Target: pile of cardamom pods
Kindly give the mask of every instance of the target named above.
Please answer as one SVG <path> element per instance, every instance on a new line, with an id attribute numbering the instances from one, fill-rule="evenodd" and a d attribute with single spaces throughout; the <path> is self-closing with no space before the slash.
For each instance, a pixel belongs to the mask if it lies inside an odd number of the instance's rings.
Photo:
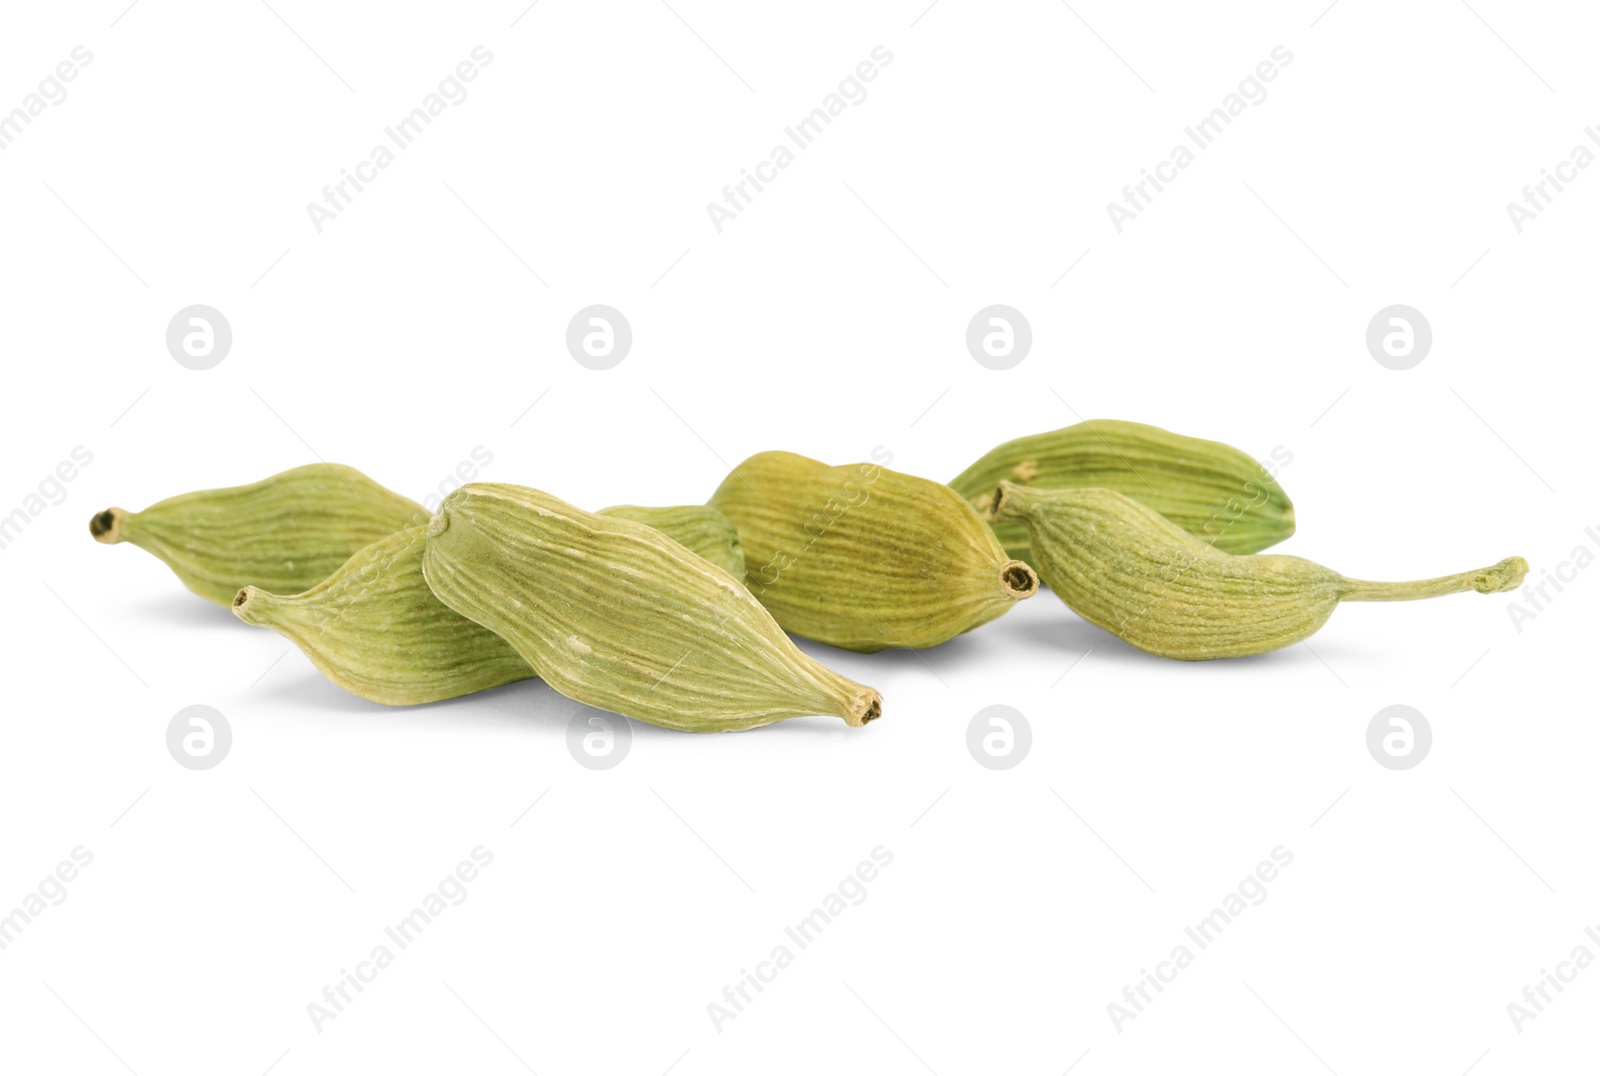
<path id="1" fill-rule="evenodd" d="M 190 590 L 288 638 L 333 682 L 363 698 L 392 706 L 437 701 L 537 676 L 573 700 L 669 728 L 698 732 L 740 731 L 800 715 L 834 715 L 859 728 L 882 713 L 879 692 L 839 676 L 796 648 L 789 633 L 854 651 L 932 647 L 995 619 L 1045 584 L 1081 617 L 1152 655 L 1188 660 L 1244 656 L 1288 646 L 1317 632 L 1341 601 L 1386 601 L 1515 589 L 1529 568 L 1518 556 L 1476 571 L 1413 582 L 1352 580 L 1302 558 L 1258 553 L 1294 533 L 1293 505 L 1269 469 L 1236 448 L 1132 422 L 1097 420 L 1000 444 L 946 485 L 868 463 L 834 467 L 788 452 L 759 453 L 734 468 L 704 506 L 608 508 L 593 514 L 536 489 L 500 483 L 470 483 L 448 494 L 433 513 L 349 467 L 324 463 L 297 468 L 250 485 L 182 494 L 135 513 L 112 507 L 91 518 L 90 533 L 103 544 L 132 543 L 164 561 Z"/>

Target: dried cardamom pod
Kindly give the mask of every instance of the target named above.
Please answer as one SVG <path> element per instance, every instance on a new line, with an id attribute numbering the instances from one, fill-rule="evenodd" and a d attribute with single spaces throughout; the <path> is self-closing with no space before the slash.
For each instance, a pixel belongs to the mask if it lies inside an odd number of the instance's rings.
<path id="1" fill-rule="evenodd" d="M 998 481 L 1044 489 L 1096 487 L 1114 490 L 1154 510 L 1226 553 L 1253 553 L 1291 537 L 1295 528 L 1293 507 L 1286 493 L 1264 465 L 1226 444 L 1177 434 L 1154 426 L 1116 420 L 1089 420 L 1058 430 L 1019 438 L 996 447 L 949 483 L 981 512 L 989 510 Z M 1025 527 L 1014 521 L 995 521 L 995 530 L 1010 557 L 1027 558 L 1029 549 Z"/>
<path id="2" fill-rule="evenodd" d="M 746 581 L 786 631 L 846 649 L 869 652 L 891 647 L 929 648 L 998 617 L 1038 589 L 1038 579 L 1028 564 L 1009 558 L 983 519 L 950 487 L 867 463 L 834 467 L 791 453 L 772 451 L 752 456 L 733 469 L 709 501 L 737 526 L 750 568 Z"/>
<path id="3" fill-rule="evenodd" d="M 535 672 L 502 638 L 444 606 L 429 590 L 422 571 L 426 523 L 406 527 L 358 551 L 328 578 L 301 594 L 281 596 L 252 585 L 239 590 L 233 602 L 233 613 L 247 623 L 273 628 L 299 647 L 328 679 L 360 697 L 383 704 L 406 705 L 438 701 L 536 676 Z"/>
<path id="4" fill-rule="evenodd" d="M 1224 553 L 1153 510 L 1111 489 L 1040 490 L 1001 482 L 993 508 L 998 518 L 1025 524 L 1040 573 L 1048 586 L 1082 617 L 1150 654 L 1186 660 L 1246 656 L 1289 646 L 1317 632 L 1341 601 L 1400 601 L 1440 596 L 1470 590 L 1491 594 L 1517 588 L 1528 571 L 1527 561 L 1514 556 L 1485 569 L 1414 582 L 1374 582 L 1350 579 L 1303 558 L 1274 554 L 1237 555 Z"/>
<path id="5" fill-rule="evenodd" d="M 511 485 L 472 483 L 447 495 L 428 527 L 423 564 L 426 581 L 442 603 L 499 635 L 556 690 L 580 702 L 670 728 L 700 732 L 745 730 L 799 715 L 830 714 L 858 727 L 880 716 L 879 693 L 836 675 L 801 652 L 738 580 L 661 533 L 631 520 L 585 512 L 541 491 Z"/>
<path id="6" fill-rule="evenodd" d="M 442 700 L 536 676 L 536 672 L 502 638 L 444 605 L 428 587 L 422 571 L 426 524 L 421 522 L 361 549 L 325 580 L 301 594 L 279 595 L 253 585 L 242 588 L 233 601 L 233 612 L 244 622 L 274 629 L 298 646 L 328 679 L 365 700 L 391 705 L 411 705 Z M 719 512 L 700 506 L 664 507 L 618 506 L 599 513 L 648 524 L 723 569 L 743 574 L 743 562 L 735 529 Z"/>
<path id="7" fill-rule="evenodd" d="M 360 549 L 408 525 L 427 521 L 428 513 L 422 506 L 383 487 L 352 467 L 321 463 L 291 469 L 254 484 L 189 493 L 166 499 L 138 513 L 112 507 L 91 517 L 90 533 L 105 544 L 128 542 L 162 559 L 191 591 L 220 605 L 230 605 L 241 586 L 254 585 L 286 595 L 301 592 L 324 580 Z"/>
<path id="8" fill-rule="evenodd" d="M 746 571 L 745 560 L 738 532 L 732 521 L 720 512 L 707 506 L 644 507 L 629 505 L 620 505 L 600 510 L 598 514 L 633 520 L 660 531 L 703 558 L 743 581 Z"/>

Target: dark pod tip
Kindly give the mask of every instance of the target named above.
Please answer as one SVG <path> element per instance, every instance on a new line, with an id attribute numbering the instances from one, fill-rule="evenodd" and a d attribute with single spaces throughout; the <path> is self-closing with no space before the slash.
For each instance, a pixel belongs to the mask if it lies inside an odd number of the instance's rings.
<path id="1" fill-rule="evenodd" d="M 847 712 L 843 715 L 847 725 L 851 727 L 862 727 L 882 716 L 882 702 L 880 694 L 875 690 L 868 688 L 862 688 L 849 699 L 846 706 Z"/>
<path id="2" fill-rule="evenodd" d="M 89 528 L 91 535 L 98 541 L 105 544 L 116 544 L 124 540 L 123 523 L 127 515 L 122 509 L 113 507 L 98 513 L 91 517 Z"/>
<path id="3" fill-rule="evenodd" d="M 1024 599 L 1032 596 L 1038 591 L 1040 583 L 1037 575 L 1031 566 L 1020 560 L 1009 560 L 1001 566 L 999 577 L 1001 584 L 1007 595 L 1016 600 Z"/>
<path id="4" fill-rule="evenodd" d="M 264 592 L 253 586 L 245 586 L 237 592 L 231 604 L 232 611 L 242 621 L 253 624 L 260 623 L 264 604 Z"/>

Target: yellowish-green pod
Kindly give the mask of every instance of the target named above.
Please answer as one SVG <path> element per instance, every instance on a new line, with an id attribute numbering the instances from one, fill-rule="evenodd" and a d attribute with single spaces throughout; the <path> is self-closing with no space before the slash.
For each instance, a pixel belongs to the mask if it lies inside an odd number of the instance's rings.
<path id="1" fill-rule="evenodd" d="M 163 560 L 192 592 L 218 604 L 229 605 L 242 586 L 253 585 L 285 595 L 305 591 L 325 579 L 362 548 L 410 524 L 425 522 L 430 515 L 421 505 L 383 487 L 351 466 L 320 463 L 291 469 L 250 485 L 193 492 L 166 499 L 138 513 L 112 507 L 91 518 L 90 533 L 103 544 L 129 542 Z"/>
<path id="2" fill-rule="evenodd" d="M 631 520 L 644 524 L 662 532 L 698 555 L 725 570 L 738 579 L 743 580 L 747 571 L 737 528 L 724 514 L 707 506 L 644 507 L 631 505 L 620 505 L 600 510 L 598 514 Z"/>
<path id="3" fill-rule="evenodd" d="M 867 463 L 834 467 L 788 452 L 771 451 L 749 457 L 729 474 L 708 502 L 735 522 L 748 564 L 747 584 L 786 631 L 846 649 L 868 652 L 888 647 L 932 647 L 996 618 L 1038 590 L 1038 579 L 1028 564 L 1009 558 L 984 520 L 950 487 Z"/>
<path id="4" fill-rule="evenodd" d="M 1144 651 L 1170 658 L 1193 660 L 1252 655 L 1290 646 L 1317 632 L 1341 601 L 1403 601 L 1463 592 L 1493 593 L 1515 589 L 1529 570 L 1526 560 L 1514 556 L 1485 569 L 1414 582 L 1374 582 L 1350 579 L 1303 558 L 1274 554 L 1236 555 L 1224 553 L 1154 511 L 1111 489 L 1038 490 L 1001 482 L 994 502 L 997 517 L 1026 525 L 1039 572 L 1050 589 L 1082 617 Z"/>
<path id="5" fill-rule="evenodd" d="M 1156 511 L 1224 553 L 1253 553 L 1282 541 L 1294 534 L 1295 522 L 1292 502 L 1267 467 L 1241 451 L 1223 443 L 1181 435 L 1153 426 L 1117 420 L 1089 420 L 1058 430 L 1022 437 L 996 447 L 949 483 L 981 512 L 989 510 L 997 483 L 1004 481 L 1041 489 L 1097 487 L 1114 490 Z M 1010 556 L 1027 559 L 1029 548 L 1025 527 L 1014 521 L 994 521 L 995 531 Z M 1274 467 L 1288 461 L 1275 455 Z"/>
<path id="6" fill-rule="evenodd" d="M 540 491 L 512 485 L 473 483 L 447 495 L 428 527 L 423 564 L 426 582 L 444 604 L 500 636 L 556 690 L 576 701 L 670 728 L 699 732 L 736 731 L 802 715 L 829 714 L 858 727 L 880 716 L 879 693 L 835 674 L 801 652 L 738 579 L 655 530 L 632 520 L 586 512 Z"/>
<path id="7" fill-rule="evenodd" d="M 232 610 L 242 621 L 276 630 L 300 648 L 329 680 L 364 699 L 390 705 L 410 705 L 442 700 L 536 676 L 535 671 L 501 637 L 450 609 L 431 592 L 422 574 L 426 524 L 415 524 L 363 548 L 325 580 L 301 594 L 279 595 L 251 585 L 237 591 Z M 733 526 L 716 511 L 699 506 L 669 507 L 618 506 L 600 512 L 650 525 L 719 567 L 742 574 L 743 564 Z"/>
<path id="8" fill-rule="evenodd" d="M 429 590 L 422 571 L 426 523 L 402 529 L 360 550 L 327 579 L 301 594 L 282 596 L 251 585 L 237 591 L 232 610 L 243 622 L 275 629 L 301 649 L 330 681 L 367 700 L 390 705 L 408 705 L 442 700 L 536 676 L 535 672 L 502 638 L 444 606 Z"/>

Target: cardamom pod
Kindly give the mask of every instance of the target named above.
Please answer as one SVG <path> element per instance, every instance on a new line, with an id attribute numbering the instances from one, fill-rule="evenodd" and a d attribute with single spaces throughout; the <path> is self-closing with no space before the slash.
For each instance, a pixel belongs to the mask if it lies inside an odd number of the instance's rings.
<path id="1" fill-rule="evenodd" d="M 737 528 L 724 514 L 708 506 L 645 507 L 629 505 L 620 505 L 600 510 L 598 514 L 632 520 L 662 532 L 701 557 L 727 571 L 737 579 L 744 580 L 746 572 L 745 560 Z"/>
<path id="2" fill-rule="evenodd" d="M 251 585 L 237 591 L 232 610 L 244 622 L 271 628 L 292 641 L 330 681 L 363 698 L 388 705 L 408 705 L 442 700 L 536 676 L 535 671 L 502 638 L 444 606 L 429 590 L 422 571 L 427 523 L 420 523 L 398 531 L 361 549 L 326 579 L 303 593 L 281 596 Z"/>
<path id="3" fill-rule="evenodd" d="M 253 585 L 284 594 L 300 593 L 323 581 L 359 550 L 409 524 L 425 522 L 429 514 L 421 505 L 391 491 L 349 466 L 320 463 L 288 470 L 254 484 L 189 493 L 166 499 L 138 513 L 112 507 L 91 517 L 90 533 L 105 544 L 128 542 L 162 559 L 191 591 L 220 605 L 230 605 L 241 586 Z"/>
<path id="4" fill-rule="evenodd" d="M 301 594 L 278 595 L 256 586 L 244 586 L 233 600 L 233 611 L 243 622 L 273 628 L 300 648 L 330 681 L 367 700 L 390 705 L 410 705 L 442 700 L 536 676 L 536 672 L 502 638 L 444 605 L 427 586 L 423 572 L 426 523 L 418 523 L 361 549 L 325 580 Z M 599 513 L 645 523 L 734 575 L 744 572 L 737 534 L 727 518 L 704 506 L 663 507 L 618 506 Z"/>
<path id="5" fill-rule="evenodd" d="M 1001 482 L 993 505 L 997 518 L 1024 523 L 1044 582 L 1077 614 L 1140 649 L 1169 658 L 1193 660 L 1252 655 L 1288 646 L 1315 634 L 1341 601 L 1402 601 L 1469 591 L 1492 593 L 1515 589 L 1529 570 L 1526 560 L 1513 556 L 1485 569 L 1414 582 L 1372 582 L 1348 578 L 1308 560 L 1280 554 L 1225 554 L 1162 515 L 1116 491 L 1104 489 L 1041 490 Z"/>
<path id="6" fill-rule="evenodd" d="M 1163 515 L 1226 553 L 1253 553 L 1286 539 L 1295 532 L 1294 509 L 1286 493 L 1265 466 L 1227 444 L 1177 434 L 1154 426 L 1116 420 L 1089 420 L 1058 430 L 1019 438 L 994 448 L 949 483 L 981 512 L 990 509 L 996 484 L 1002 480 L 1041 489 L 1096 487 L 1115 490 Z M 995 530 L 1010 557 L 1028 558 L 1027 529 L 1014 521 L 995 521 Z"/>
<path id="7" fill-rule="evenodd" d="M 842 648 L 867 652 L 892 647 L 931 647 L 992 620 L 1037 591 L 1039 580 L 1027 563 L 1009 558 L 982 517 L 950 487 L 868 463 L 834 467 L 792 453 L 773 451 L 752 456 L 733 469 L 709 501 L 737 526 L 750 569 L 746 578 L 752 590 L 786 631 Z"/>
<path id="8" fill-rule="evenodd" d="M 575 700 L 669 728 L 700 732 L 742 730 L 801 715 L 831 714 L 858 728 L 880 715 L 879 693 L 836 675 L 800 651 L 738 579 L 655 530 L 631 520 L 585 512 L 537 489 L 476 482 L 448 494 L 428 526 L 423 568 L 428 585 L 445 605 L 503 637 L 554 689 Z"/>

